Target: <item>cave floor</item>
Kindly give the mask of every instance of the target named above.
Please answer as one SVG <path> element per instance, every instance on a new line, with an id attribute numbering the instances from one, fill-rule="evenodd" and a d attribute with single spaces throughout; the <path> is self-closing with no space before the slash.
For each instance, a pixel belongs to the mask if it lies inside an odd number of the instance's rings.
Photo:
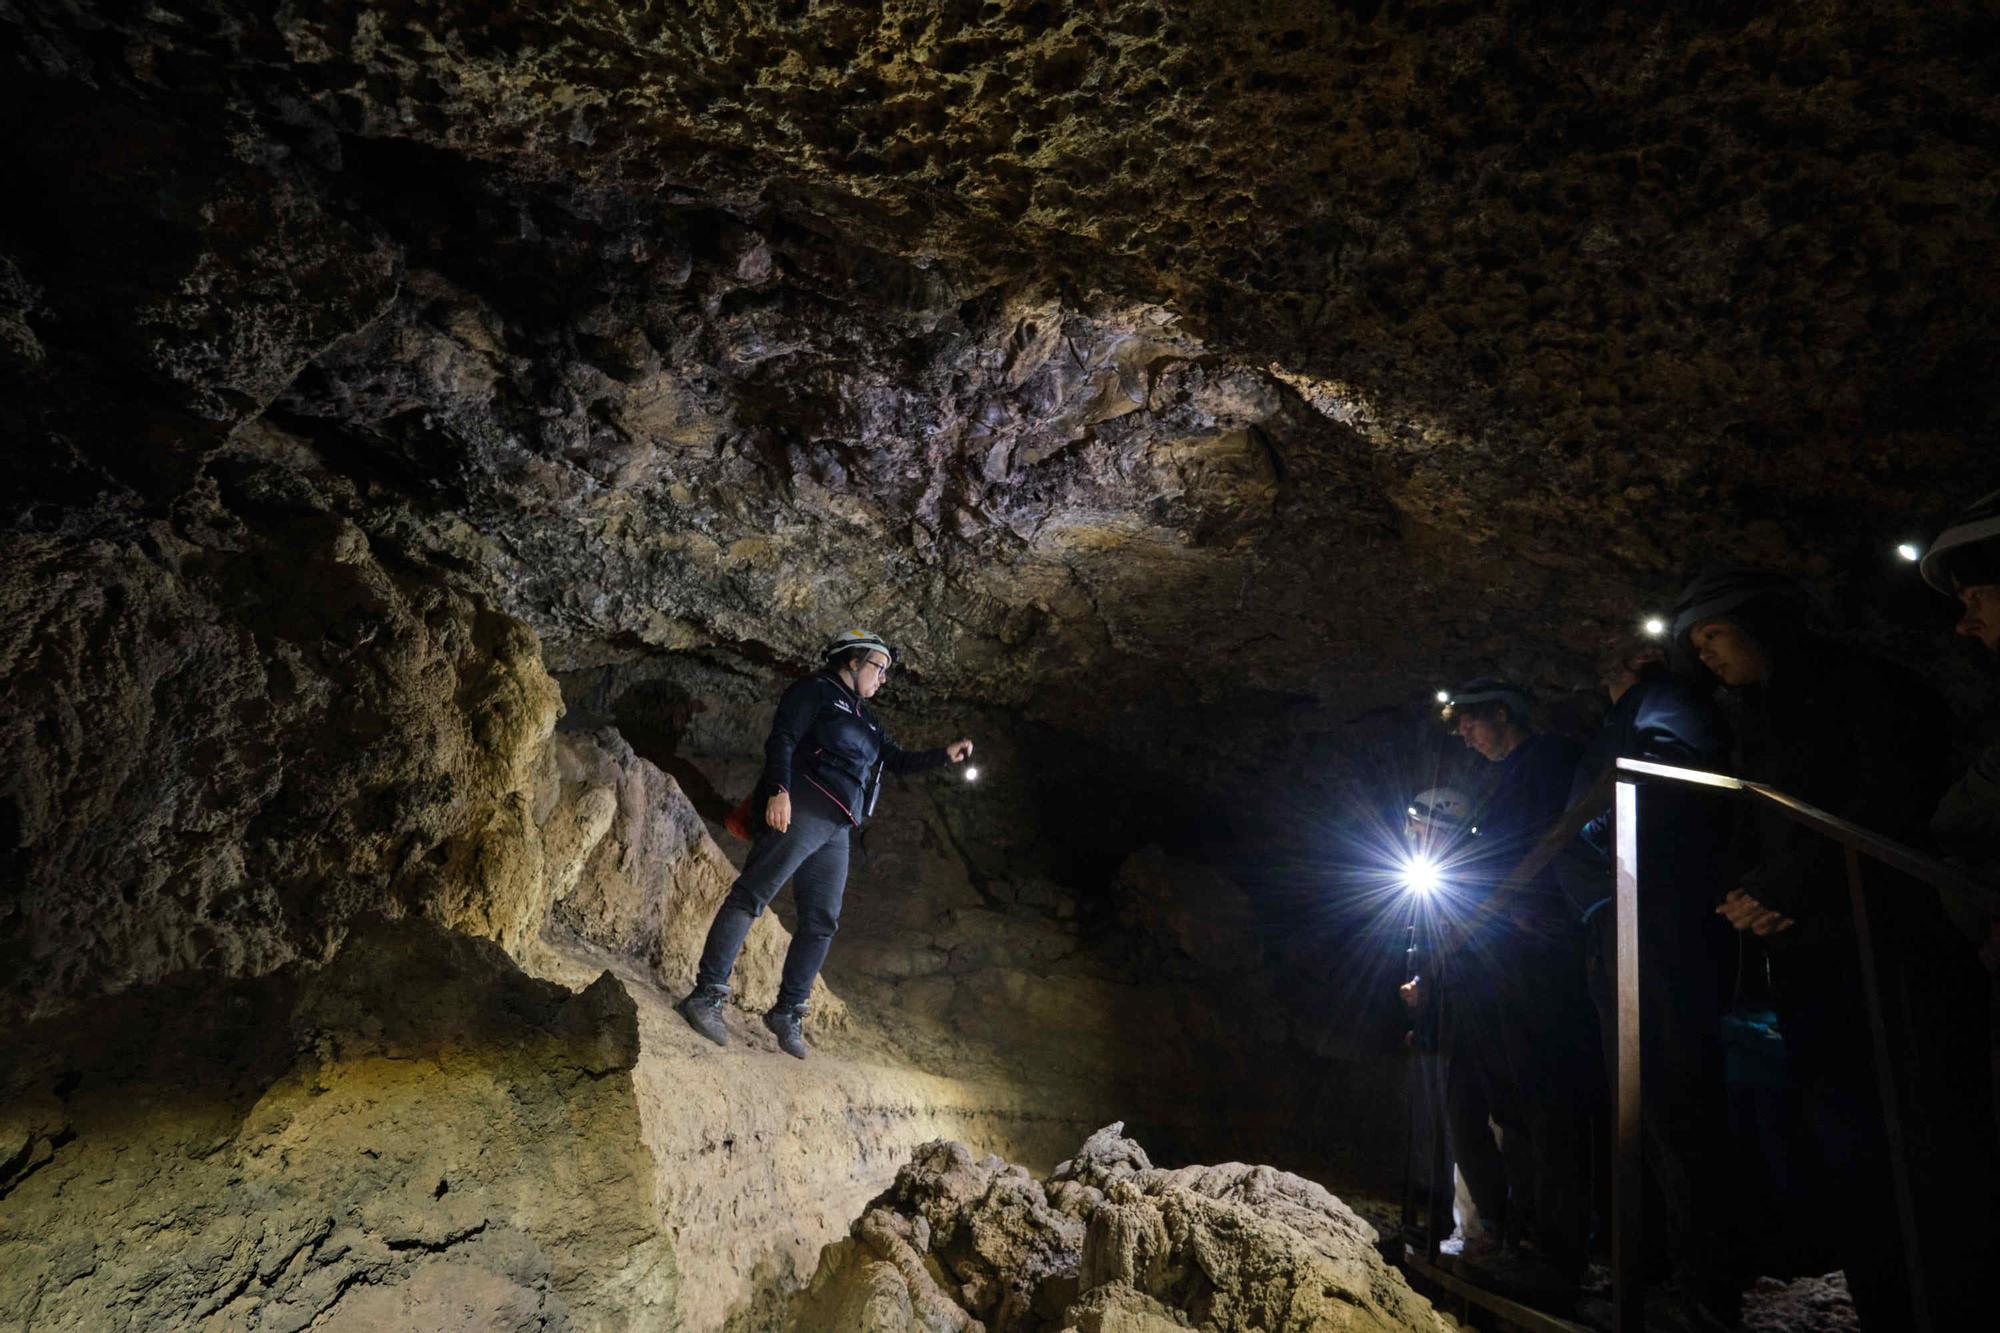
<path id="1" fill-rule="evenodd" d="M 691 1031 L 672 1008 L 674 999 L 644 964 L 573 941 L 548 942 L 533 961 L 535 972 L 579 990 L 609 969 L 638 1007 L 641 1053 L 633 1075 L 644 1138 L 656 1164 L 656 1203 L 683 1276 L 681 1314 L 689 1329 L 777 1327 L 786 1295 L 809 1280 L 823 1245 L 840 1238 L 922 1142 L 947 1137 L 1045 1173 L 1097 1127 L 1092 1113 L 1054 1090 L 986 1079 L 953 1079 L 915 1069 L 866 1022 L 815 1035 L 813 1056 L 804 1062 L 784 1056 L 754 1016 L 730 1006 L 731 1047 L 718 1049 Z"/>

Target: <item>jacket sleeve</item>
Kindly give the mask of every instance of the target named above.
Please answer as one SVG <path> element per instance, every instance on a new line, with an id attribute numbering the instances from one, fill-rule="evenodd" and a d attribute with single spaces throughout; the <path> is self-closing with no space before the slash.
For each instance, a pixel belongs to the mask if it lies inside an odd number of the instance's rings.
<path id="1" fill-rule="evenodd" d="M 1943 797 L 1931 818 L 1931 831 L 1943 852 L 1977 866 L 2000 863 L 2000 745 L 1986 749 Z"/>
<path id="2" fill-rule="evenodd" d="M 915 751 L 904 750 L 883 734 L 881 750 L 882 762 L 887 771 L 900 775 L 911 775 L 939 767 L 949 762 L 948 751 L 943 748 Z"/>
<path id="3" fill-rule="evenodd" d="M 1634 720 L 1634 758 L 1678 766 L 1705 769 L 1717 767 L 1722 761 L 1722 747 L 1713 715 L 1700 699 L 1677 687 L 1649 690 Z"/>
<path id="4" fill-rule="evenodd" d="M 793 783 L 792 760 L 796 751 L 811 727 L 818 707 L 818 692 L 814 679 L 809 677 L 792 685 L 781 698 L 770 732 L 765 743 L 765 761 L 757 791 L 766 799 L 780 791 L 790 792 Z"/>
<path id="5" fill-rule="evenodd" d="M 1942 785 L 1941 777 L 1947 746 L 1944 715 L 1930 698 L 1871 681 L 1869 693 L 1853 690 L 1846 697 L 1864 700 L 1872 708 L 1827 723 L 1846 722 L 1846 745 L 1819 748 L 1809 771 L 1818 779 L 1796 794 L 1845 820 L 1902 842 L 1919 841 Z M 1782 820 L 1782 831 L 1770 839 L 1758 864 L 1742 877 L 1741 887 L 1758 902 L 1800 920 L 1817 908 L 1845 911 L 1845 874 L 1837 844 L 1791 821 Z M 1831 885 L 1844 890 L 1837 900 L 1824 894 Z M 1767 827 L 1776 829 L 1780 819 L 1770 816 Z"/>

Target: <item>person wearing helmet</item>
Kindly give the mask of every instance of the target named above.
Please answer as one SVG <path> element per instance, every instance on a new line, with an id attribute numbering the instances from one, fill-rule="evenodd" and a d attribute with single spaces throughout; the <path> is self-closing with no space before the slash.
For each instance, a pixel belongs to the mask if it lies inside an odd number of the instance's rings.
<path id="1" fill-rule="evenodd" d="M 1417 1049 L 1437 1055 L 1423 1067 L 1428 1097 L 1441 1106 L 1453 1162 L 1477 1218 L 1468 1219 L 1461 1256 L 1476 1260 L 1497 1250 L 1504 1230 L 1508 1195 L 1507 1172 L 1502 1150 L 1493 1133 L 1491 1109 L 1474 1060 L 1449 1056 L 1435 985 L 1416 975 L 1399 987 L 1400 998 L 1413 1015 L 1413 1041 Z M 1464 858 L 1477 831 L 1471 823 L 1473 800 L 1460 790 L 1449 786 L 1429 788 L 1412 797 L 1407 807 L 1404 835 L 1409 854 L 1447 866 Z"/>
<path id="2" fill-rule="evenodd" d="M 895 654 L 878 635 L 853 629 L 826 644 L 821 670 L 791 686 L 782 697 L 765 748 L 765 764 L 751 804 L 762 806 L 763 817 L 743 869 L 718 910 L 706 938 L 693 989 L 675 1008 L 699 1034 L 721 1046 L 729 1043 L 722 1011 L 734 962 L 752 926 L 788 879 L 799 910 L 797 929 L 787 950 L 776 1004 L 762 1018 L 784 1052 L 802 1060 L 808 1054 L 800 1028 L 810 993 L 837 927 L 848 867 L 850 832 L 873 813 L 884 771 L 910 775 L 970 757 L 974 743 L 964 738 L 936 750 L 905 751 L 888 738 L 866 705 L 888 676 Z"/>
<path id="3" fill-rule="evenodd" d="M 1475 819 L 1481 833 L 1460 907 L 1485 906 L 1487 913 L 1446 960 L 1450 1058 L 1472 1060 L 1503 1135 L 1511 1187 L 1506 1223 L 1512 1247 L 1503 1254 L 1463 1261 L 1468 1272 L 1507 1294 L 1558 1312 L 1573 1304 L 1585 1266 L 1589 1216 L 1589 1118 L 1598 1079 L 1590 1010 L 1577 961 L 1581 934 L 1547 867 L 1508 889 L 1499 889 L 1562 816 L 1580 752 L 1574 741 L 1534 731 L 1527 691 L 1501 680 L 1481 679 L 1452 691 L 1449 711 L 1460 739 L 1492 767 Z"/>
<path id="4" fill-rule="evenodd" d="M 1640 803 L 1640 976 L 1653 979 L 1640 994 L 1646 1166 L 1653 1196 L 1660 1200 L 1664 1247 L 1682 1295 L 1727 1324 L 1739 1313 L 1743 1279 L 1730 1247 L 1724 1164 L 1728 1155 L 1721 1022 L 1726 999 L 1725 960 L 1735 955 L 1731 932 L 1711 911 L 1728 821 L 1713 792 L 1662 784 L 1647 788 Z M 1722 723 L 1712 702 L 1672 674 L 1660 643 L 1626 632 L 1607 642 L 1598 662 L 1599 682 L 1612 706 L 1578 764 L 1569 803 L 1593 814 L 1555 867 L 1566 896 L 1585 927 L 1584 973 L 1597 1021 L 1606 1074 L 1615 1069 L 1616 1021 L 1612 786 L 1616 760 L 1630 758 L 1711 771 L 1727 764 Z"/>
<path id="5" fill-rule="evenodd" d="M 1672 628 L 1675 649 L 1700 661 L 1735 711 L 1734 771 L 1892 839 L 1920 843 L 1949 771 L 1949 725 L 1941 703 L 1912 673 L 1834 642 L 1809 628 L 1805 590 L 1786 575 L 1741 565 L 1705 570 L 1683 591 Z M 1897 1214 L 1842 849 L 1767 803 L 1739 803 L 1728 875 L 1716 911 L 1746 940 L 1762 941 L 1790 1069 L 1833 1213 L 1829 1219 L 1864 1330 L 1909 1328 L 1911 1293 L 1895 1222 Z M 1963 1327 L 1980 1298 L 1961 1278 L 1985 1266 L 1946 1263 L 1967 1237 L 1953 1175 L 1983 1180 L 1985 1152 L 1973 1143 L 1945 1158 L 1949 1126 L 1963 1122 L 1962 1085 L 1988 1082 L 1965 1061 L 1966 986 L 1978 973 L 1970 952 L 1945 924 L 1935 894 L 1919 883 L 1871 865 L 1873 933 L 1886 996 L 1908 1002 L 1907 1062 L 1916 1072 L 1910 1103 L 1912 1174 L 1923 1224 L 1930 1303 L 1939 1327 Z"/>
<path id="6" fill-rule="evenodd" d="M 1922 576 L 1935 590 L 1958 601 L 1962 610 L 1954 630 L 1979 645 L 1988 667 L 2000 667 L 2000 491 L 1992 492 L 1956 517 L 1930 546 L 1921 563 Z M 1938 847 L 1953 859 L 1985 872 L 1988 878 L 2000 883 L 2000 745 L 1986 748 L 1947 791 L 1932 816 L 1931 831 Z M 1948 894 L 1944 903 L 1956 926 L 1979 946 L 1981 958 L 1990 973 L 2000 973 L 2000 919 L 1990 898 L 1970 899 Z"/>

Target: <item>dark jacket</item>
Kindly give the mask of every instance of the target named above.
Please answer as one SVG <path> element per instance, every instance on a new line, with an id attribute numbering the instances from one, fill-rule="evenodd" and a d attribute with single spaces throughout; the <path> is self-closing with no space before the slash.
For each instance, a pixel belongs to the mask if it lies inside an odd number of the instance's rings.
<path id="1" fill-rule="evenodd" d="M 947 750 L 906 751 L 890 740 L 872 716 L 863 700 L 827 670 L 797 681 L 782 697 L 765 748 L 765 765 L 757 790 L 760 801 L 779 791 L 792 792 L 796 783 L 811 783 L 858 825 L 872 813 L 884 768 L 898 774 L 914 774 L 948 763 Z"/>
<path id="2" fill-rule="evenodd" d="M 1931 818 L 1930 830 L 1938 850 L 1988 881 L 2000 883 L 2000 745 L 1985 749 L 1970 767 L 1947 791 Z M 1953 890 L 1942 893 L 1944 908 L 1955 926 L 1977 945 L 1985 945 L 1993 936 L 1997 906 L 1991 896 L 1964 894 Z"/>
<path id="3" fill-rule="evenodd" d="M 1480 897 L 1506 879 L 1564 813 L 1580 750 L 1577 742 L 1553 735 L 1539 734 L 1530 737 L 1500 762 L 1488 765 L 1488 779 L 1476 818 L 1475 861 L 1469 878 Z M 1556 890 L 1552 871 L 1546 867 L 1535 878 L 1527 900 L 1538 909 L 1553 902 Z"/>
<path id="4" fill-rule="evenodd" d="M 1720 718 L 1712 702 L 1670 675 L 1637 681 L 1612 707 L 1592 741 L 1584 748 L 1568 798 L 1572 804 L 1589 798 L 1619 757 L 1712 771 L 1725 768 L 1730 759 Z M 1662 782 L 1642 788 L 1639 801 L 1643 888 L 1669 885 L 1684 895 L 1697 896 L 1704 910 L 1722 895 L 1717 859 L 1726 834 L 1726 814 L 1713 795 Z M 1607 803 L 1581 829 L 1575 855 L 1562 858 L 1557 874 L 1573 907 L 1584 915 L 1610 897 L 1614 830 L 1612 810 Z"/>
<path id="5" fill-rule="evenodd" d="M 1921 844 L 1949 772 L 1949 719 L 1940 699 L 1909 671 L 1830 643 L 1816 642 L 1779 662 L 1769 683 L 1741 690 L 1737 719 L 1736 775 L 1775 788 L 1868 829 L 1903 842 Z M 1743 802 L 1737 836 L 1738 885 L 1759 902 L 1801 923 L 1845 933 L 1850 918 L 1842 853 L 1837 845 L 1762 802 Z"/>

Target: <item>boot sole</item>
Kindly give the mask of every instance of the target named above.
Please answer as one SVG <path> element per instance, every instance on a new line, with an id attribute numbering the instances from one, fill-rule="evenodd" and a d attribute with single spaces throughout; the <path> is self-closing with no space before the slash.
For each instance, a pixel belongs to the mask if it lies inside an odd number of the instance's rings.
<path id="1" fill-rule="evenodd" d="M 778 1031 L 767 1022 L 763 1025 L 778 1039 L 778 1048 L 780 1052 L 801 1060 L 806 1059 L 810 1049 L 801 1042 L 801 1050 L 793 1051 L 786 1048 Z"/>
<path id="2" fill-rule="evenodd" d="M 708 1031 L 687 1012 L 682 1006 L 677 1004 L 674 1009 L 694 1031 L 699 1035 L 720 1047 L 726 1048 L 729 1044 L 726 1030 L 718 1034 Z"/>

